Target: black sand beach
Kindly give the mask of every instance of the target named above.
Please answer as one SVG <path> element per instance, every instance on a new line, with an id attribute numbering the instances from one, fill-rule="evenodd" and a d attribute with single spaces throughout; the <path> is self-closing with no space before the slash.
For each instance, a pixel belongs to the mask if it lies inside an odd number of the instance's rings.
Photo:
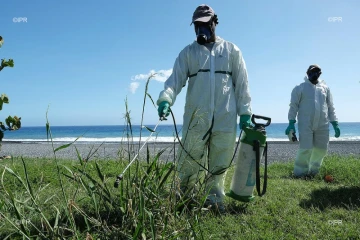
<path id="1" fill-rule="evenodd" d="M 77 159 L 76 147 L 80 153 L 82 158 L 86 158 L 90 152 L 95 152 L 91 159 L 118 159 L 122 156 L 127 156 L 127 145 L 116 143 L 90 144 L 76 143 L 67 148 L 57 151 L 55 156 L 59 159 Z M 3 142 L 0 156 L 26 157 L 37 158 L 54 158 L 54 156 L 51 143 L 30 143 L 8 142 Z M 276 162 L 285 162 L 294 160 L 298 147 L 298 143 L 282 142 L 268 142 L 268 159 L 269 163 Z M 329 143 L 329 149 L 328 154 L 336 154 L 344 156 L 349 155 L 354 155 L 360 159 L 360 141 L 334 141 Z M 169 160 L 174 158 L 174 144 L 156 142 L 158 143 L 148 143 L 152 156 L 162 149 L 167 148 L 160 158 L 163 160 Z M 139 144 L 134 144 L 132 151 L 136 153 L 139 148 Z M 146 153 L 146 146 L 140 151 L 140 156 L 143 157 Z M 55 149 L 63 145 L 58 143 L 53 145 Z M 176 144 L 176 148 L 180 145 Z"/>

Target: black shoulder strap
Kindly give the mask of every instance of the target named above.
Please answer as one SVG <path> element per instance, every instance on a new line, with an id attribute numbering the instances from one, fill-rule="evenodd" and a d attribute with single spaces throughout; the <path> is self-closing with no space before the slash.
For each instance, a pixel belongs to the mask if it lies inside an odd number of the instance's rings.
<path id="1" fill-rule="evenodd" d="M 256 188 L 259 196 L 263 196 L 266 192 L 267 186 L 267 141 L 266 143 L 263 154 L 265 156 L 265 160 L 264 179 L 263 188 L 261 192 L 260 181 L 260 158 L 261 160 L 260 151 L 260 142 L 257 140 L 255 140 L 253 150 L 255 151 L 256 155 Z"/>

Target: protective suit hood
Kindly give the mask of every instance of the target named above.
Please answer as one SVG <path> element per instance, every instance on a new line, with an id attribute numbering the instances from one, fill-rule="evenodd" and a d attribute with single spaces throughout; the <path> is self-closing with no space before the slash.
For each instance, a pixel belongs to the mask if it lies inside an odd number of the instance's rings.
<path id="1" fill-rule="evenodd" d="M 324 80 L 320 79 L 318 79 L 318 83 L 315 85 L 326 85 L 326 82 Z M 306 77 L 305 75 L 304 80 L 304 81 L 308 83 L 313 85 L 313 83 L 311 83 L 307 75 Z"/>

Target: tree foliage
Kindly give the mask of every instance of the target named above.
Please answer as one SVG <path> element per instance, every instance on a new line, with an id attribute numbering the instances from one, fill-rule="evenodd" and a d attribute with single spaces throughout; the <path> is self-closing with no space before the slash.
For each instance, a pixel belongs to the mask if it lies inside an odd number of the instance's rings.
<path id="1" fill-rule="evenodd" d="M 21 117 L 13 116 L 15 117 L 9 116 L 5 119 L 5 124 L 2 122 L 0 122 L 0 145 L 1 147 L 1 142 L 4 136 L 4 132 L 7 131 L 12 131 L 17 130 L 21 128 Z M 14 67 L 14 63 L 13 59 L 5 60 L 7 59 L 1 59 L 0 71 L 1 71 L 6 67 Z M 7 95 L 5 94 L 1 94 L 0 101 L 0 111 L 2 110 L 3 106 L 3 104 L 9 104 L 9 99 Z M 4 40 L 1 35 L 0 38 L 0 48 L 1 48 L 4 42 Z"/>

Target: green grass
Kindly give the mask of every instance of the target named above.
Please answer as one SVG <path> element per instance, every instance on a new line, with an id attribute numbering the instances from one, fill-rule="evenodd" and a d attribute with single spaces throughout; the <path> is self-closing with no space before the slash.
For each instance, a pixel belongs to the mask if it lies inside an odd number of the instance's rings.
<path id="1" fill-rule="evenodd" d="M 329 156 L 325 158 L 321 171 L 318 176 L 310 180 L 292 179 L 293 163 L 273 164 L 269 166 L 268 172 L 269 176 L 267 193 L 262 197 L 257 197 L 253 203 L 243 203 L 226 199 L 227 214 L 221 215 L 201 207 L 207 195 L 201 189 L 193 199 L 196 203 L 191 209 L 185 208 L 181 211 L 177 211 L 183 202 L 176 201 L 175 194 L 178 189 L 174 159 L 169 162 L 160 162 L 160 157 L 164 150 L 160 150 L 156 155 L 150 156 L 148 148 L 145 159 L 134 162 L 126 172 L 118 188 L 114 188 L 115 179 L 126 167 L 137 151 L 133 142 L 125 149 L 119 149 L 119 159 L 107 160 L 95 158 L 97 149 L 91 149 L 86 157 L 78 154 L 77 160 L 59 160 L 55 153 L 69 147 L 74 147 L 71 143 L 53 149 L 54 157 L 50 159 L 28 158 L 16 158 L 0 160 L 0 239 L 87 239 L 209 239 L 360 239 L 359 223 L 360 219 L 360 166 L 359 157 Z M 126 137 L 131 143 L 132 135 L 132 124 L 127 102 L 125 101 L 126 112 L 124 116 L 127 128 Z M 143 122 L 146 99 L 149 98 L 156 109 L 153 99 L 147 92 L 150 76 L 145 87 L 141 126 Z M 331 183 L 327 183 L 321 178 L 326 174 L 331 174 L 335 180 Z M 226 188 L 229 188 L 233 168 L 230 168 L 226 178 Z M 46 128 L 49 139 L 52 139 L 50 125 L 47 120 Z M 175 119 L 171 112 L 175 126 Z"/>
<path id="2" fill-rule="evenodd" d="M 0 161 L 1 182 L 0 189 L 0 239 L 4 239 L 8 236 L 13 239 L 85 239 L 88 232 L 94 239 L 192 239 L 267 239 L 360 239 L 360 179 L 360 159 L 355 157 L 329 156 L 325 158 L 320 174 L 311 180 L 293 179 L 292 174 L 293 163 L 278 163 L 270 165 L 268 171 L 269 176 L 267 193 L 262 197 L 257 197 L 253 203 L 242 203 L 226 198 L 227 214 L 221 215 L 203 209 L 199 206 L 191 211 L 176 212 L 176 202 L 174 196 L 176 187 L 172 163 L 158 163 L 158 156 L 153 156 L 140 164 L 136 162 L 126 174 L 119 188 L 112 187 L 117 176 L 125 167 L 128 161 L 91 159 L 87 161 L 57 160 L 59 171 L 54 159 L 28 159 L 14 158 Z M 334 178 L 333 183 L 326 183 L 322 177 L 326 174 L 331 174 Z M 226 187 L 229 188 L 233 168 L 229 169 L 226 180 Z M 199 193 L 198 199 L 202 200 L 205 195 Z"/>

